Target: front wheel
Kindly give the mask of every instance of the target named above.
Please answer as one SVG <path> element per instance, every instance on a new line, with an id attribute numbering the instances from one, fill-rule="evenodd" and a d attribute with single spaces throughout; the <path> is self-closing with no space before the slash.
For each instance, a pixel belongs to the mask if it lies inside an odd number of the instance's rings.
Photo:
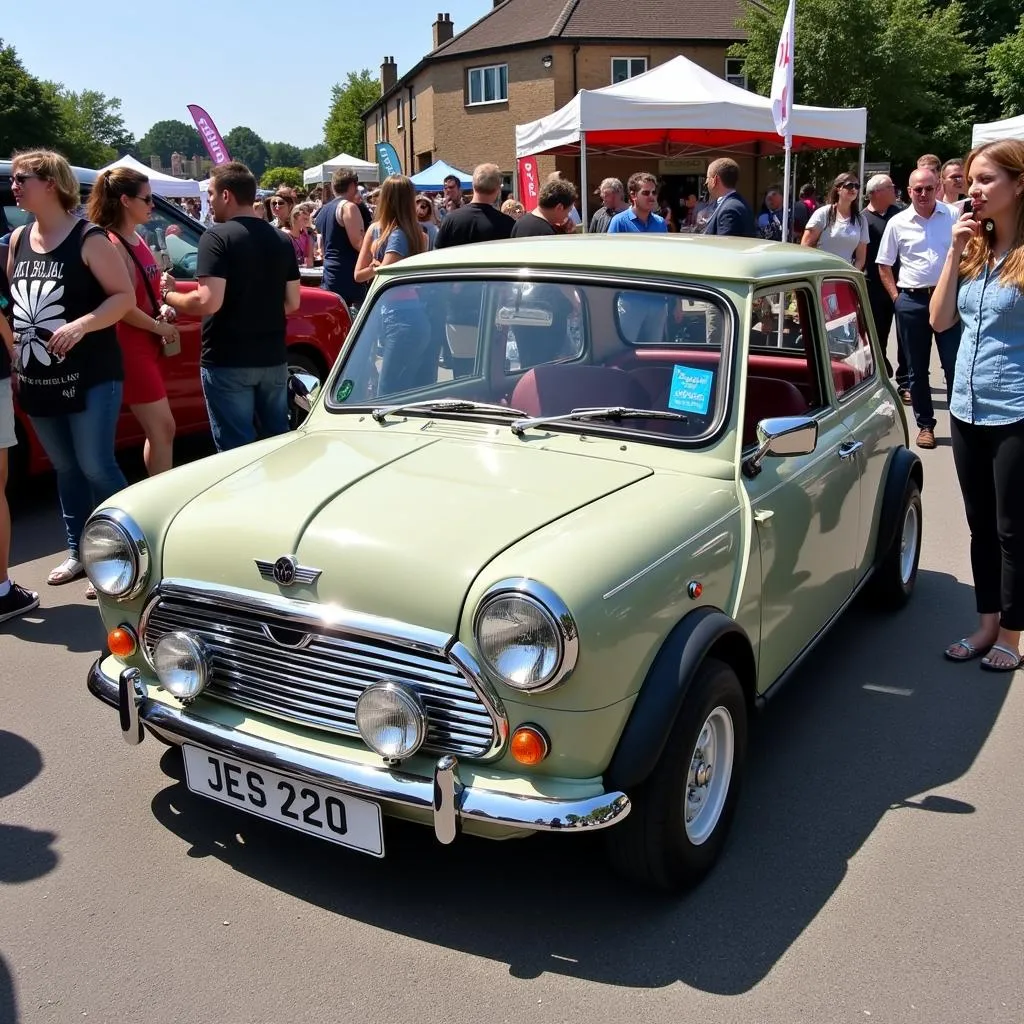
<path id="1" fill-rule="evenodd" d="M 631 796 L 633 809 L 625 821 L 605 832 L 609 856 L 616 870 L 635 881 L 667 890 L 682 890 L 693 886 L 711 870 L 724 845 L 738 798 L 745 759 L 747 735 L 747 702 L 737 675 L 728 664 L 709 658 L 699 669 L 651 777 Z"/>

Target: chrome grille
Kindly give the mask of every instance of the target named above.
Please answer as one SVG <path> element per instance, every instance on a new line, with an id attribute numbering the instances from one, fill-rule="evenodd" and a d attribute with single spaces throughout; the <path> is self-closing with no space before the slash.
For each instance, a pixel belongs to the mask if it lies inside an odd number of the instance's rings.
<path id="1" fill-rule="evenodd" d="M 428 713 L 429 726 L 424 751 L 485 758 L 500 745 L 499 724 L 466 675 L 438 647 L 328 624 L 317 613 L 319 606 L 307 605 L 297 614 L 298 602 L 280 602 L 287 608 L 277 611 L 271 598 L 237 592 L 190 592 L 184 587 L 163 585 L 144 613 L 142 642 L 150 659 L 159 640 L 167 633 L 184 629 L 204 640 L 212 656 L 211 680 L 203 695 L 307 726 L 358 737 L 354 714 L 356 700 L 368 686 L 384 677 L 414 686 Z"/>

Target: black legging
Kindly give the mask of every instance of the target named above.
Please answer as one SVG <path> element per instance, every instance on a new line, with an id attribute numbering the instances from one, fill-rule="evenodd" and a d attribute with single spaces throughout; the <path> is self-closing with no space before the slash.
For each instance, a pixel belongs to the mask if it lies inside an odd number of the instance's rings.
<path id="1" fill-rule="evenodd" d="M 982 426 L 965 423 L 951 416 L 951 429 L 953 453 L 971 535 L 971 557 L 978 613 L 1000 613 L 1000 627 L 1012 631 L 1024 630 L 1024 470 L 1024 421 L 1002 426 Z"/>

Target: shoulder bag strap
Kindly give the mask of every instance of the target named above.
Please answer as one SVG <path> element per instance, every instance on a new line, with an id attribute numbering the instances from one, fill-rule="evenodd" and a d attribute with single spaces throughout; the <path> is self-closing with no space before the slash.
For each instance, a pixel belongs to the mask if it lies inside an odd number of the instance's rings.
<path id="1" fill-rule="evenodd" d="M 124 237 L 117 232 L 111 232 L 117 237 L 119 241 L 128 253 L 138 270 L 153 308 L 153 314 L 154 319 L 159 319 L 160 315 L 160 307 L 145 269 L 131 246 Z"/>

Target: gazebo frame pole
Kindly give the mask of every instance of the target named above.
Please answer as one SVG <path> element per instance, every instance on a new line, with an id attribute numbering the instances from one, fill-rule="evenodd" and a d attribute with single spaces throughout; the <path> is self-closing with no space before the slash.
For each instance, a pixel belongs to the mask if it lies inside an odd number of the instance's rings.
<path id="1" fill-rule="evenodd" d="M 861 186 L 860 194 L 862 198 L 865 193 L 865 188 L 866 184 L 864 176 L 865 172 L 865 164 L 866 144 L 862 143 L 859 153 L 859 163 L 858 180 Z"/>
<path id="2" fill-rule="evenodd" d="M 581 132 L 580 145 L 580 211 L 582 232 L 587 233 L 589 220 L 588 213 L 587 155 L 586 138 L 585 132 Z"/>

